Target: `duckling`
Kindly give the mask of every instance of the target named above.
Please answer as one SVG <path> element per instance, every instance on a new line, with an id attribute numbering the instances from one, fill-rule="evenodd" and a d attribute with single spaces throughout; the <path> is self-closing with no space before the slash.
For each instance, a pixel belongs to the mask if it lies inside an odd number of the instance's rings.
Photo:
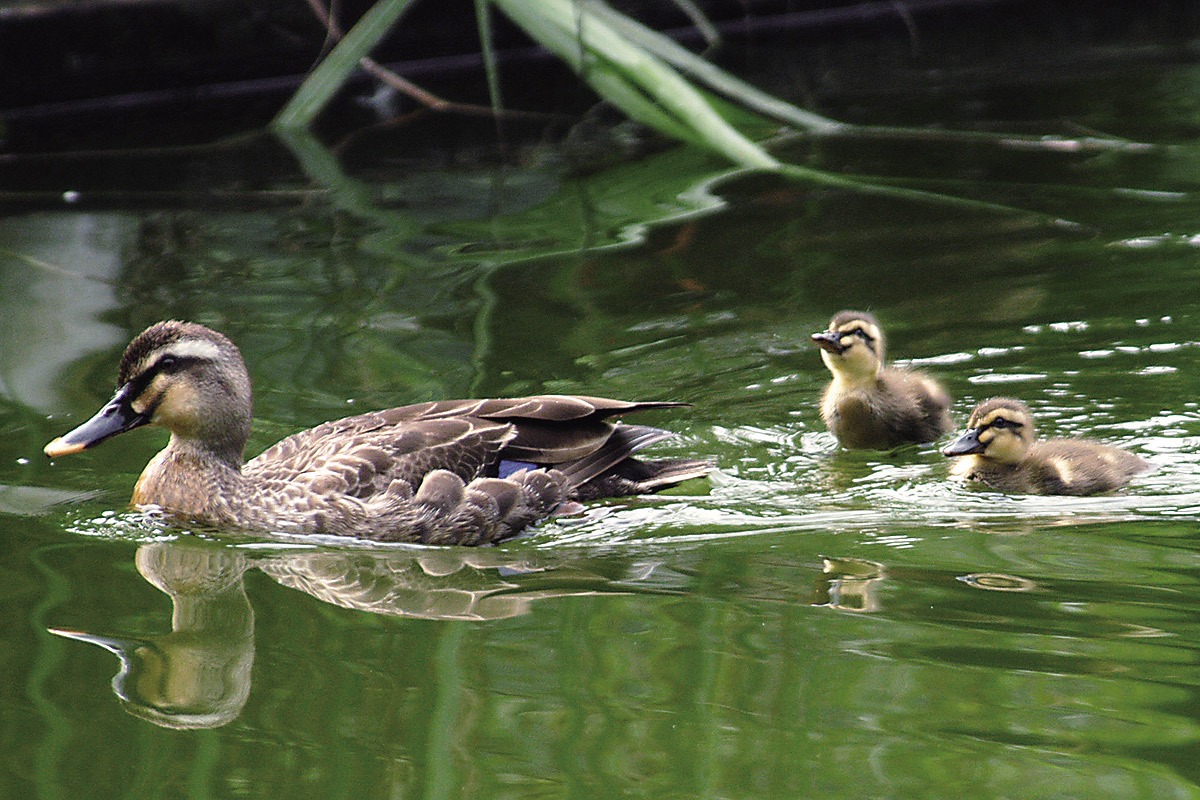
<path id="1" fill-rule="evenodd" d="M 252 392 L 240 350 L 225 335 L 198 324 L 169 320 L 152 325 L 131 342 L 120 361 L 116 395 L 88 421 L 46 445 L 46 455 L 55 457 L 82 451 L 116 435 L 152 423 L 169 430 L 169 445 L 148 463 L 133 489 L 133 505 L 158 507 L 169 515 L 213 526 L 288 533 L 345 535 L 388 541 L 413 541 L 437 544 L 485 544 L 514 536 L 527 526 L 581 500 L 651 492 L 706 474 L 710 466 L 702 460 L 638 461 L 631 453 L 672 434 L 655 428 L 618 423 L 609 418 L 625 413 L 684 405 L 676 402 L 631 402 L 583 396 L 545 395 L 522 398 L 436 401 L 378 411 L 326 423 L 289 436 L 246 463 L 242 455 L 251 431 Z"/>
<path id="2" fill-rule="evenodd" d="M 1147 462 L 1133 453 L 1114 447 L 1080 439 L 1055 439 L 1036 441 L 1034 419 L 1028 407 L 1022 402 L 1007 398 L 992 398 L 978 405 L 970 416 L 967 432 L 942 450 L 947 457 L 961 457 L 950 470 L 953 477 L 968 481 L 977 481 L 999 490 L 1018 493 L 1066 495 L 1085 495 L 1113 491 L 1125 485 L 1132 476 L 1148 468 Z"/>
<path id="3" fill-rule="evenodd" d="M 834 377 L 822 397 L 821 414 L 827 426 L 844 447 L 860 449 L 887 449 L 909 442 L 931 442 L 953 429 L 949 414 L 950 396 L 942 385 L 925 373 L 885 366 L 885 338 L 877 320 L 869 312 L 841 311 L 833 317 L 827 330 L 812 334 L 812 339 L 821 349 L 821 358 Z"/>

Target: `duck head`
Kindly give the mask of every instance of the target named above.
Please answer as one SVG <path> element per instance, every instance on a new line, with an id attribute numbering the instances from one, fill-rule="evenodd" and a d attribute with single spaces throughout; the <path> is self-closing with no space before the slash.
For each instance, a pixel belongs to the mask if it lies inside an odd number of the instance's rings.
<path id="1" fill-rule="evenodd" d="M 1032 413 L 1024 403 L 1010 398 L 992 398 L 978 405 L 973 411 L 969 419 L 967 432 L 943 449 L 943 455 L 948 456 L 978 455 L 999 463 L 1014 464 L 1023 460 L 1035 437 L 1035 428 Z"/>
<path id="2" fill-rule="evenodd" d="M 249 378 L 239 350 L 228 338 L 201 325 L 174 320 L 154 324 L 131 341 L 120 362 L 117 392 L 90 420 L 47 444 L 43 451 L 52 457 L 80 452 L 116 435 L 152 423 L 170 430 L 173 443 L 191 443 L 225 460 L 239 464 L 250 432 L 252 398 Z"/>
<path id="3" fill-rule="evenodd" d="M 842 311 L 833 317 L 827 330 L 812 334 L 811 338 L 821 349 L 821 356 L 828 369 L 837 377 L 855 382 L 874 379 L 883 367 L 885 352 L 885 338 L 877 320 L 870 313 L 854 311 Z"/>

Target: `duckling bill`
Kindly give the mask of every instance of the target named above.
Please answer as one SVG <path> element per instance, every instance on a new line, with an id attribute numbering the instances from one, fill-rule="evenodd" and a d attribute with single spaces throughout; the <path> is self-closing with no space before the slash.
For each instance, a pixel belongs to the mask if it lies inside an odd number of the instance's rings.
<path id="1" fill-rule="evenodd" d="M 844 447 L 859 449 L 888 449 L 902 444 L 932 442 L 952 430 L 953 424 L 949 415 L 950 395 L 939 382 L 921 372 L 885 366 L 885 338 L 878 321 L 870 313 L 844 310 L 833 317 L 827 330 L 812 334 L 811 338 L 821 349 L 821 358 L 834 377 L 822 397 L 821 414 L 828 428 Z"/>
<path id="2" fill-rule="evenodd" d="M 249 377 L 239 350 L 226 336 L 198 324 L 168 320 L 149 327 L 132 341 L 121 358 L 116 395 L 90 419 L 44 447 L 51 458 L 76 453 L 144 425 L 160 425 L 172 434 L 167 447 L 150 461 L 134 487 L 132 503 L 157 507 L 174 516 L 218 527 L 445 544 L 483 544 L 508 538 L 575 501 L 653 492 L 708 473 L 709 464 L 698 460 L 641 461 L 632 453 L 671 435 L 664 430 L 614 421 L 619 414 L 684 405 L 676 402 L 632 402 L 584 396 L 546 395 L 519 398 L 435 401 L 385 410 L 329 422 L 290 436 L 247 462 L 243 455 L 251 430 L 252 396 Z"/>
<path id="3" fill-rule="evenodd" d="M 1119 448 L 1076 438 L 1037 440 L 1033 415 L 1024 403 L 1010 398 L 993 398 L 980 404 L 973 410 L 965 433 L 943 449 L 943 455 L 959 458 L 950 471 L 953 477 L 968 481 L 976 481 L 999 490 L 1017 493 L 1053 495 L 1087 495 L 1113 491 L 1122 487 L 1136 474 L 1148 468 L 1148 464 L 1139 456 Z"/>

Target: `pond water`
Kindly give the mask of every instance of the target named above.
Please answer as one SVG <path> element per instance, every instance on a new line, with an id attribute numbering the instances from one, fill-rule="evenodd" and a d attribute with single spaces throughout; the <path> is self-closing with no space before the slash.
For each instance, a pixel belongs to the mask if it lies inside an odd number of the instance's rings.
<path id="1" fill-rule="evenodd" d="M 1069 133 L 1046 108 L 1064 102 L 1078 125 L 1148 144 L 1113 148 L 858 138 L 780 145 L 788 159 L 839 171 L 887 176 L 1076 223 L 822 190 L 763 176 L 728 175 L 703 154 L 671 148 L 604 169 L 571 175 L 555 147 L 526 146 L 515 170 L 435 121 L 412 132 L 424 148 L 414 156 L 404 135 L 329 150 L 313 141 L 274 142 L 264 135 L 130 170 L 118 156 L 27 170 L 5 195 L 0 228 L 0 536 L 0 674 L 6 723 L 0 731 L 0 796 L 9 797 L 993 797 L 1200 797 L 1200 378 L 1200 153 L 1195 144 L 1195 66 L 1130 68 L 1114 93 L 1111 74 L 1026 88 L 1026 96 L 929 119 L 928 97 L 879 111 L 878 123 L 910 116 L 985 129 Z M 221 328 L 243 349 L 257 393 L 253 453 L 292 431 L 350 413 L 435 398 L 556 392 L 688 401 L 690 407 L 643 417 L 679 435 L 655 447 L 664 456 L 711 458 L 714 477 L 653 497 L 597 504 L 499 547 L 475 550 L 288 541 L 170 528 L 126 508 L 133 481 L 165 437 L 147 429 L 50 463 L 42 445 L 90 414 L 110 395 L 123 345 L 147 323 L 174 316 Z M 936 373 L 950 388 L 959 425 L 980 399 L 1015 395 L 1033 406 L 1043 435 L 1085 435 L 1136 451 L 1154 466 L 1122 493 L 1089 498 L 1011 496 L 953 485 L 936 444 L 870 453 L 839 451 L 816 409 L 828 374 L 807 338 L 841 308 L 870 308 L 886 327 L 893 359 Z"/>

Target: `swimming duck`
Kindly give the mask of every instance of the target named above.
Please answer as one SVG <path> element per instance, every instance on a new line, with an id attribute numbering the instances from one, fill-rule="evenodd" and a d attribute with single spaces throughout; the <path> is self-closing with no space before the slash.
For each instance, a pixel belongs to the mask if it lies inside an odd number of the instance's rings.
<path id="1" fill-rule="evenodd" d="M 347 535 L 380 540 L 452 544 L 479 544 L 503 540 L 578 500 L 651 492 L 708 473 L 707 462 L 691 460 L 650 462 L 633 459 L 632 452 L 671 435 L 663 430 L 611 421 L 618 414 L 683 405 L 675 402 L 631 402 L 583 396 L 547 395 L 520 398 L 435 401 L 374 412 L 330 422 L 288 437 L 246 463 L 242 455 L 250 435 L 252 398 L 249 377 L 239 349 L 222 334 L 198 324 L 170 320 L 152 325 L 131 342 L 120 361 L 116 394 L 94 417 L 44 447 L 51 458 L 78 452 L 118 434 L 152 423 L 170 431 L 169 445 L 150 461 L 135 485 L 132 502 L 207 525 L 289 533 Z"/>
<path id="2" fill-rule="evenodd" d="M 887 449 L 909 442 L 931 442 L 953 429 L 949 414 L 950 396 L 939 382 L 919 371 L 885 367 L 885 338 L 877 320 L 869 312 L 841 311 L 833 317 L 827 330 L 812 334 L 812 339 L 821 349 L 821 358 L 834 377 L 822 397 L 821 414 L 827 426 L 844 447 L 860 449 Z"/>
<path id="3" fill-rule="evenodd" d="M 1055 439 L 1036 441 L 1034 419 L 1028 407 L 1022 402 L 1007 398 L 992 398 L 978 405 L 970 416 L 967 432 L 942 450 L 944 455 L 960 458 L 950 471 L 953 476 L 968 481 L 977 481 L 999 490 L 1018 493 L 1067 495 L 1087 495 L 1115 490 L 1125 485 L 1130 478 L 1148 467 L 1148 463 L 1133 453 L 1114 447 L 1080 439 Z"/>

